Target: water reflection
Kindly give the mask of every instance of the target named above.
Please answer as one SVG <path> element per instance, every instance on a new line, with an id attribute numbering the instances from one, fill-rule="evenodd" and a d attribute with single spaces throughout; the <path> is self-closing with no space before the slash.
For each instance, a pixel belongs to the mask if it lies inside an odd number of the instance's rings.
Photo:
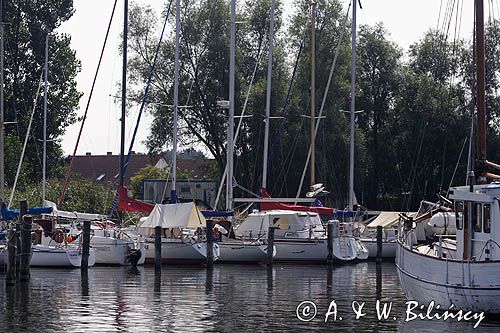
<path id="1" fill-rule="evenodd" d="M 60 270 L 32 269 L 31 282 L 4 289 L 5 275 L 0 272 L 0 285 L 4 290 L 0 295 L 0 332 L 48 331 L 97 332 L 132 332 L 145 331 L 166 332 L 245 331 L 271 332 L 282 331 L 388 332 L 394 331 L 409 332 L 442 332 L 469 331 L 473 324 L 466 323 L 416 320 L 406 323 L 404 315 L 406 300 L 400 289 L 395 265 L 388 263 L 365 263 L 343 266 L 307 266 L 279 265 L 275 263 L 273 267 L 257 266 L 215 265 L 212 270 L 200 267 L 164 266 L 158 275 L 152 267 L 140 267 L 135 270 L 125 267 L 94 267 L 88 270 L 88 276 L 82 275 L 80 270 Z M 311 322 L 301 322 L 296 317 L 296 306 L 304 300 L 315 301 L 318 314 Z M 378 321 L 375 308 L 377 298 L 384 303 L 392 303 L 391 316 L 386 320 Z M 324 322 L 326 312 L 332 301 L 336 302 L 341 320 Z M 364 304 L 365 316 L 356 320 L 351 307 L 353 300 Z M 491 321 L 480 325 L 480 332 L 498 332 L 498 322 Z"/>

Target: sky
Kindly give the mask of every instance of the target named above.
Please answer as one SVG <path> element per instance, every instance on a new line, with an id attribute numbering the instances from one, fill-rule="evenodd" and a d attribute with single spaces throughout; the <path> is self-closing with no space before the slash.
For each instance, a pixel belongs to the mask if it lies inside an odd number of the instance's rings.
<path id="1" fill-rule="evenodd" d="M 123 0 L 118 0 L 117 7 L 100 71 L 77 153 L 81 155 L 90 152 L 95 155 L 110 152 L 118 155 L 120 144 L 119 120 L 121 108 L 115 97 L 117 93 L 122 71 L 122 60 L 118 50 L 121 41 L 119 36 L 123 28 Z M 381 21 L 390 33 L 390 39 L 406 50 L 413 43 L 419 40 L 428 29 L 438 27 L 442 22 L 448 1 L 442 0 L 361 0 L 362 9 L 357 10 L 357 26 L 364 24 L 373 25 Z M 61 25 L 59 32 L 71 35 L 71 47 L 76 50 L 77 58 L 81 60 L 82 69 L 77 78 L 77 88 L 85 95 L 81 98 L 78 116 L 83 115 L 100 54 L 114 0 L 74 0 L 75 13 L 69 20 Z M 472 29 L 473 15 L 473 1 L 462 1 L 463 5 L 460 32 L 461 37 L 469 36 Z M 77 123 L 67 128 L 62 140 L 62 147 L 66 155 L 72 154 L 81 124 Z M 143 142 L 147 137 L 151 117 L 146 113 L 143 117 L 134 149 L 137 152 L 147 152 Z M 126 122 L 127 134 L 127 149 L 139 107 L 130 109 Z M 129 0 L 132 2 L 149 5 L 159 12 L 164 8 L 166 0 Z M 285 16 L 293 13 L 293 0 L 282 0 L 285 10 Z M 341 0 L 346 9 L 350 0 Z M 488 7 L 485 3 L 485 12 L 488 13 Z"/>

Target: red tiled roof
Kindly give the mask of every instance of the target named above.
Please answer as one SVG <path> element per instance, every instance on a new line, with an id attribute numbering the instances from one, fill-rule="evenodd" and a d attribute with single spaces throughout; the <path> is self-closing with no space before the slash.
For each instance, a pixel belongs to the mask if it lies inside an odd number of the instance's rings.
<path id="1" fill-rule="evenodd" d="M 73 172 L 77 178 L 97 180 L 101 176 L 103 177 L 98 181 L 110 182 L 114 182 L 118 183 L 118 177 L 115 178 L 119 172 L 120 159 L 119 155 L 81 155 L 75 157 L 73 164 Z M 203 179 L 212 160 L 204 159 L 196 159 L 188 158 L 186 159 L 178 159 L 177 162 L 178 169 L 185 171 L 192 175 L 194 179 Z M 134 176 L 139 170 L 149 165 L 155 165 L 160 158 L 151 158 L 147 155 L 143 154 L 133 154 L 132 153 L 124 180 L 125 187 L 130 184 L 130 178 Z"/>

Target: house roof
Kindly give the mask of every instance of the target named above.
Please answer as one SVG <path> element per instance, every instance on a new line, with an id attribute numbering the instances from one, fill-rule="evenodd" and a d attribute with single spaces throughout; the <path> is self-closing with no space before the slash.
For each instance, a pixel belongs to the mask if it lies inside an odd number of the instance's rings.
<path id="1" fill-rule="evenodd" d="M 107 155 L 94 155 L 88 154 L 76 156 L 73 163 L 73 171 L 77 177 L 85 179 L 90 179 L 95 181 L 112 182 L 118 183 L 118 179 L 120 160 L 120 156 L 108 153 Z M 165 161 L 160 157 L 153 157 L 143 154 L 131 154 L 130 160 L 124 180 L 124 185 L 127 186 L 130 184 L 130 178 L 134 176 L 141 169 L 149 165 L 156 165 L 161 159 L 162 165 L 170 165 L 169 161 Z M 212 160 L 207 159 L 200 159 L 186 158 L 177 160 L 178 169 L 191 174 L 193 179 L 204 179 L 209 166 Z"/>

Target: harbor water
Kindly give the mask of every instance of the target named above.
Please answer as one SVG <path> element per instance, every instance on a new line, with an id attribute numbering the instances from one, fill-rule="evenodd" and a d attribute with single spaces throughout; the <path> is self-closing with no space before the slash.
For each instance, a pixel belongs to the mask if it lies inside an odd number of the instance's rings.
<path id="1" fill-rule="evenodd" d="M 94 267 L 88 270 L 88 276 L 82 275 L 79 269 L 68 270 L 54 269 L 31 269 L 31 282 L 5 288 L 5 274 L 0 271 L 0 332 L 277 332 L 281 331 L 366 332 L 498 332 L 500 323 L 488 317 L 474 330 L 475 321 L 407 319 L 406 315 L 407 301 L 400 287 L 396 268 L 393 263 L 384 263 L 378 266 L 371 262 L 335 267 L 331 270 L 325 265 L 275 265 L 271 268 L 261 265 L 215 265 L 212 271 L 202 267 L 164 266 L 159 274 L 155 274 L 154 267 Z M 381 309 L 384 305 L 391 310 L 386 319 L 377 317 L 377 298 Z"/>

